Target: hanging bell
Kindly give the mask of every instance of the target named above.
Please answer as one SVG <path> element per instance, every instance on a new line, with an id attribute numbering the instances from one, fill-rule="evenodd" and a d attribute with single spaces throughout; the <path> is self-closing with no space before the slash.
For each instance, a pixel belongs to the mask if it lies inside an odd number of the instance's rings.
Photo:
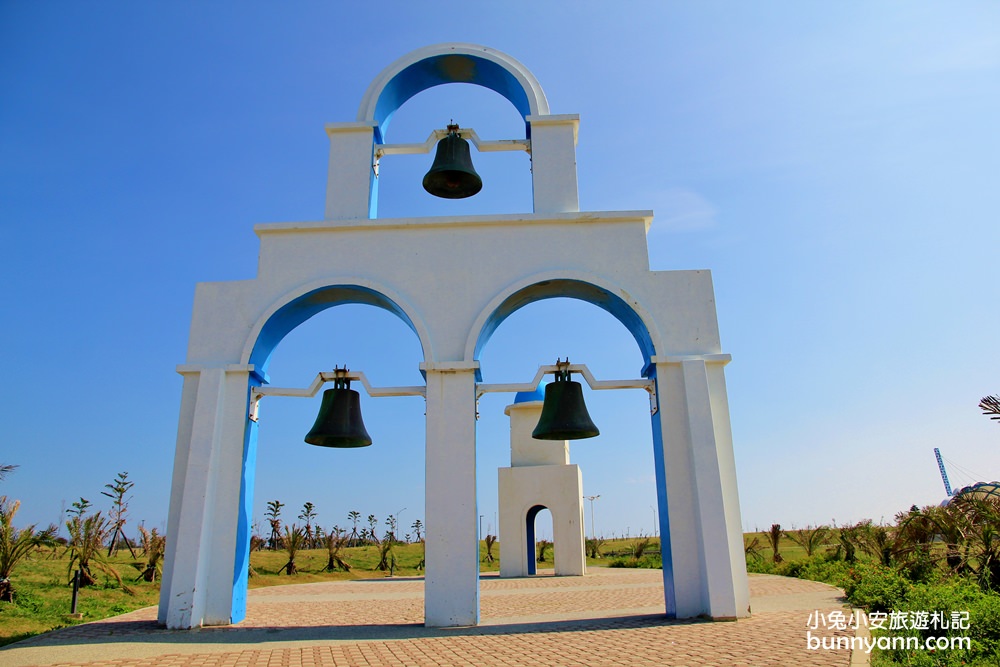
<path id="1" fill-rule="evenodd" d="M 590 417 L 583 399 L 582 386 L 579 382 L 570 380 L 571 373 L 567 370 L 560 370 L 555 373 L 555 381 L 546 385 L 542 412 L 537 425 L 532 434 L 532 438 L 546 440 L 570 440 L 590 438 L 599 435 L 599 431 Z"/>
<path id="2" fill-rule="evenodd" d="M 325 447 L 348 448 L 371 446 L 372 441 L 363 423 L 360 408 L 360 397 L 358 392 L 349 388 L 350 380 L 338 377 L 334 381 L 335 387 L 324 391 L 320 411 L 312 428 L 305 437 L 305 443 Z"/>
<path id="3" fill-rule="evenodd" d="M 482 188 L 482 180 L 473 167 L 468 142 L 458 135 L 459 125 L 447 125 L 448 134 L 438 142 L 436 156 L 431 168 L 424 177 L 422 183 L 425 190 L 434 196 L 450 199 L 458 199 L 470 197 L 478 193 Z"/>

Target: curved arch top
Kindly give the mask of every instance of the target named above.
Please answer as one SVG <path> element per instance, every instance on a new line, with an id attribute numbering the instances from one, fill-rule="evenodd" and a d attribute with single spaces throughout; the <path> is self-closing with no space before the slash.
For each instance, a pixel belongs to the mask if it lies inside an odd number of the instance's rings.
<path id="1" fill-rule="evenodd" d="M 471 330 L 467 339 L 465 355 L 466 361 L 478 360 L 483 348 L 498 326 L 509 316 L 522 307 L 543 299 L 563 297 L 578 299 L 600 307 L 620 321 L 634 338 L 643 356 L 644 364 L 648 365 L 656 354 L 656 341 L 658 337 L 653 320 L 645 308 L 631 297 L 628 302 L 622 295 L 627 293 L 594 275 L 577 272 L 556 271 L 533 275 L 507 288 L 500 294 L 481 312 Z"/>
<path id="2" fill-rule="evenodd" d="M 403 56 L 384 69 L 371 83 L 362 100 L 357 117 L 357 121 L 376 124 L 376 140 L 381 142 L 393 113 L 414 95 L 432 87 L 448 83 L 471 83 L 491 89 L 508 99 L 523 117 L 549 114 L 548 102 L 540 85 L 534 75 L 515 59 L 501 52 L 483 46 L 463 43 L 445 43 L 421 48 Z"/>
<path id="3" fill-rule="evenodd" d="M 279 342 L 292 330 L 316 314 L 328 308 L 344 304 L 363 304 L 379 307 L 399 317 L 417 336 L 425 359 L 429 359 L 431 352 L 430 336 L 424 323 L 413 309 L 398 295 L 382 286 L 368 281 L 356 279 L 339 283 L 325 282 L 297 289 L 294 294 L 285 295 L 256 323 L 243 354 L 244 363 L 251 364 L 265 374 L 271 355 Z"/>

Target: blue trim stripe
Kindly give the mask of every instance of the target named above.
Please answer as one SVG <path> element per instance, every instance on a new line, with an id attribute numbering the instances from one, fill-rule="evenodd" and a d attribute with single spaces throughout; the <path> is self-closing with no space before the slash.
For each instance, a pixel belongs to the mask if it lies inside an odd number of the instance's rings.
<path id="1" fill-rule="evenodd" d="M 230 623 L 237 623 L 245 619 L 246 614 L 250 557 L 250 544 L 253 506 L 253 494 L 256 464 L 258 433 L 257 422 L 247 419 L 245 431 L 241 475 L 240 497 L 238 507 L 236 545 L 232 592 L 232 603 Z M 252 373 L 248 384 L 247 407 L 249 412 L 250 391 L 261 384 L 260 377 Z"/>
<path id="2" fill-rule="evenodd" d="M 646 370 L 645 375 L 656 383 L 658 413 L 651 418 L 658 515 L 660 535 L 660 543 L 664 589 L 665 609 L 667 618 L 676 618 L 676 597 L 674 583 L 674 573 L 672 565 L 672 551 L 670 537 L 669 513 L 664 462 L 664 451 L 662 429 L 660 415 L 663 408 L 660 402 L 662 394 L 660 390 L 656 376 L 656 365 L 650 364 Z"/>

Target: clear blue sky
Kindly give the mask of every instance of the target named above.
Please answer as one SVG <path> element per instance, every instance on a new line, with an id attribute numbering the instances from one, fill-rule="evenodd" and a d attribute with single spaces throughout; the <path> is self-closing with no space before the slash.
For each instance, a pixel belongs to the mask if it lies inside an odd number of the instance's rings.
<path id="1" fill-rule="evenodd" d="M 256 272 L 255 223 L 321 219 L 329 148 L 322 125 L 353 120 L 366 86 L 389 62 L 418 47 L 446 41 L 478 42 L 517 57 L 540 79 L 554 113 L 580 113 L 579 177 L 584 210 L 655 210 L 649 241 L 652 269 L 712 269 L 724 350 L 734 356 L 727 375 L 745 528 L 881 518 L 944 498 L 931 448 L 939 446 L 951 463 L 955 485 L 1000 477 L 1000 428 L 976 408 L 980 396 L 1000 392 L 997 291 L 1000 201 L 1000 5 L 994 2 L 729 2 L 281 3 L 0 2 L 0 198 L 3 371 L 0 462 L 20 465 L 0 492 L 23 501 L 18 523 L 58 521 L 61 509 L 83 495 L 104 510 L 103 488 L 123 469 L 135 483 L 130 524 L 164 525 L 182 380 L 173 370 L 184 358 L 195 282 L 250 279 Z M 403 526 L 423 516 L 423 404 L 418 398 L 364 400 L 365 421 L 377 444 L 363 451 L 328 451 L 301 443 L 319 402 L 268 398 L 263 405 L 255 515 L 270 498 L 282 500 L 289 521 L 311 500 L 324 526 L 345 525 L 350 509 L 383 517 L 402 508 Z M 558 300 L 528 306 L 502 325 L 481 357 L 486 382 L 523 381 L 558 356 L 589 364 L 599 378 L 637 378 L 641 356 L 622 325 L 590 304 Z M 603 436 L 571 446 L 588 494 L 598 494 L 596 528 L 605 534 L 653 530 L 654 491 L 650 434 L 643 392 L 600 392 L 587 398 Z M 308 322 L 281 343 L 270 370 L 275 385 L 300 386 L 336 363 L 363 370 L 378 384 L 418 384 L 419 349 L 411 332 L 387 312 L 342 306 Z M 432 199 L 418 187 L 429 156 L 382 162 L 381 217 L 528 211 L 531 193 L 525 155 L 473 154 L 487 187 L 464 203 Z M 389 140 L 420 141 L 453 118 L 488 139 L 515 138 L 524 128 L 512 106 L 489 90 L 447 85 L 421 94 L 395 114 Z M 496 468 L 509 461 L 504 395 L 482 400 L 478 442 L 480 505 L 485 529 L 496 524 Z"/>

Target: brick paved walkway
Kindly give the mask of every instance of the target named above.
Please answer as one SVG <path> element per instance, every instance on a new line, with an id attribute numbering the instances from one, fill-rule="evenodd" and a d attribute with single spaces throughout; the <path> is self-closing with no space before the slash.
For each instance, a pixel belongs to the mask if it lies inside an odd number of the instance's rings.
<path id="1" fill-rule="evenodd" d="M 841 609 L 837 590 L 824 584 L 769 576 L 751 576 L 752 618 L 733 622 L 668 621 L 662 617 L 662 579 L 659 571 L 592 568 L 586 577 L 483 578 L 481 589 L 482 625 L 470 628 L 436 629 L 423 627 L 423 580 L 391 579 L 281 586 L 250 591 L 247 620 L 238 626 L 173 632 L 157 627 L 153 608 L 50 633 L 0 649 L 0 667 L 55 665 L 97 667 L 261 667 L 392 666 L 611 665 L 799 667 L 814 666 L 849 667 L 850 650 L 806 650 L 805 630 L 810 612 Z M 812 635 L 831 637 L 839 634 L 820 627 Z"/>

